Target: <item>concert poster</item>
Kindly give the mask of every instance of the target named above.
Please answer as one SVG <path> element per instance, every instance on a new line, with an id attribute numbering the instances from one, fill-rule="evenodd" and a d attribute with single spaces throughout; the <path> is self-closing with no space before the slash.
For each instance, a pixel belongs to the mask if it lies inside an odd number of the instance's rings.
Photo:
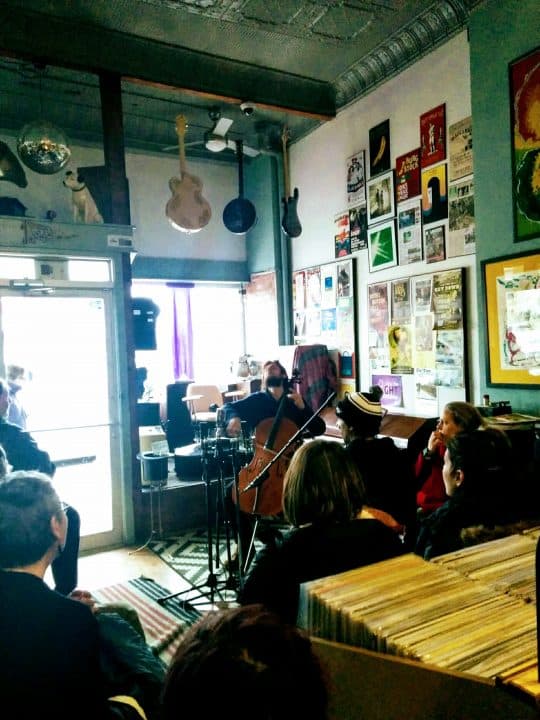
<path id="1" fill-rule="evenodd" d="M 293 273 L 293 307 L 297 310 L 304 310 L 306 303 L 306 296 L 305 275 L 305 271 L 297 271 Z"/>
<path id="2" fill-rule="evenodd" d="M 391 292 L 392 306 L 391 319 L 393 324 L 405 324 L 410 323 L 411 313 L 410 280 L 410 278 L 391 281 Z"/>
<path id="3" fill-rule="evenodd" d="M 457 269 L 435 274 L 433 278 L 432 299 L 433 297 L 433 311 L 435 315 L 434 329 L 439 330 L 453 330 L 463 328 L 463 292 L 462 269 Z"/>
<path id="4" fill-rule="evenodd" d="M 420 152 L 420 160 L 421 168 L 425 168 L 446 159 L 446 119 L 445 104 L 443 103 L 420 116 L 420 139 L 421 143 Z"/>
<path id="5" fill-rule="evenodd" d="M 447 257 L 452 257 L 474 253 L 476 248 L 475 239 L 474 196 L 474 181 L 472 175 L 468 180 L 464 180 L 449 186 L 449 236 L 447 246 Z"/>
<path id="6" fill-rule="evenodd" d="M 391 166 L 390 157 L 390 121 L 388 119 L 369 129 L 369 135 L 370 173 L 370 178 L 390 170 Z"/>
<path id="7" fill-rule="evenodd" d="M 350 254 L 351 250 L 349 218 L 349 212 L 345 211 L 336 215 L 334 219 L 335 239 L 335 257 L 338 258 L 343 257 Z"/>
<path id="8" fill-rule="evenodd" d="M 308 269 L 306 273 L 306 309 L 320 308 L 322 300 L 321 279 L 321 272 L 320 267 Z"/>
<path id="9" fill-rule="evenodd" d="M 421 190 L 420 177 L 420 148 L 418 148 L 396 158 L 396 199 L 397 203 L 401 202 L 420 195 Z"/>
<path id="10" fill-rule="evenodd" d="M 444 225 L 434 226 L 424 229 L 424 256 L 426 263 L 432 263 L 441 261 L 446 258 L 445 237 L 445 230 Z"/>
<path id="11" fill-rule="evenodd" d="M 393 374 L 413 374 L 414 370 L 412 357 L 413 349 L 411 335 L 411 326 L 407 324 L 392 324 L 388 329 L 388 337 L 390 357 L 390 372 Z"/>
<path id="12" fill-rule="evenodd" d="M 359 250 L 367 248 L 367 207 L 365 203 L 356 207 L 350 208 L 349 213 L 350 243 L 350 253 L 355 252 Z"/>
<path id="13" fill-rule="evenodd" d="M 449 181 L 452 182 L 473 173 L 473 151 L 472 128 L 472 117 L 470 116 L 449 126 Z"/>
<path id="14" fill-rule="evenodd" d="M 365 150 L 361 150 L 354 155 L 347 159 L 347 193 L 348 207 L 366 202 L 366 184 L 365 161 Z"/>
<path id="15" fill-rule="evenodd" d="M 446 219 L 448 216 L 448 203 L 447 172 L 446 163 L 445 163 L 423 170 L 421 175 L 422 195 L 422 215 L 423 223 L 427 224 Z"/>
<path id="16" fill-rule="evenodd" d="M 383 394 L 381 398 L 381 405 L 386 408 L 399 407 L 403 407 L 403 397 L 402 378 L 398 375 L 376 374 L 372 374 L 371 379 L 371 385 L 378 385 L 383 390 Z"/>
<path id="17" fill-rule="evenodd" d="M 429 277 L 419 278 L 413 278 L 414 292 L 413 290 L 414 310 L 415 314 L 428 312 L 431 310 L 432 298 L 432 279 L 430 275 Z"/>
<path id="18" fill-rule="evenodd" d="M 398 259 L 399 265 L 404 265 L 422 261 L 422 243 L 421 202 L 419 198 L 414 198 L 398 205 L 397 218 L 398 246 Z"/>

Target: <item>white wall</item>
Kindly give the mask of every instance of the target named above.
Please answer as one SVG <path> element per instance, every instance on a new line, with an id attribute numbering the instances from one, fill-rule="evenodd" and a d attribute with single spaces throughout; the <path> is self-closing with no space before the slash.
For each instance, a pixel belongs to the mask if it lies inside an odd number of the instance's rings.
<path id="1" fill-rule="evenodd" d="M 334 260 L 334 216 L 347 207 L 346 186 L 346 159 L 358 151 L 366 149 L 366 164 L 369 169 L 369 129 L 389 118 L 390 124 L 391 166 L 395 168 L 395 158 L 420 145 L 419 117 L 423 113 L 445 102 L 447 126 L 471 114 L 469 51 L 466 32 L 463 32 L 364 98 L 339 113 L 336 119 L 327 123 L 303 140 L 293 145 L 290 151 L 291 187 L 298 187 L 300 192 L 298 211 L 303 228 L 302 236 L 291 241 L 293 271 Z M 479 402 L 478 379 L 479 374 L 478 321 L 475 290 L 476 280 L 474 255 L 463 256 L 428 265 L 424 262 L 395 267 L 369 274 L 367 249 L 352 254 L 357 258 L 358 337 L 360 360 L 360 390 L 370 386 L 370 372 L 367 354 L 367 284 L 465 266 L 468 284 L 467 299 L 468 312 L 469 358 L 475 358 L 470 371 L 471 400 Z M 410 412 L 415 410 L 413 376 L 403 376 L 405 406 Z"/>
<path id="2" fill-rule="evenodd" d="M 187 169 L 203 181 L 203 195 L 208 201 L 212 210 L 212 217 L 209 224 L 198 233 L 191 235 L 177 231 L 169 224 L 165 214 L 165 206 L 171 195 L 168 183 L 170 178 L 179 173 L 179 161 L 176 157 L 155 154 L 151 155 L 127 152 L 126 157 L 126 172 L 129 182 L 132 223 L 135 227 L 134 243 L 139 254 L 155 257 L 241 261 L 246 259 L 245 237 L 232 234 L 225 227 L 222 220 L 223 209 L 228 202 L 238 196 L 238 169 L 235 163 L 213 163 L 209 161 L 187 159 Z M 27 209 L 26 216 L 44 220 L 48 210 L 54 210 L 58 222 L 72 222 L 71 191 L 63 186 L 62 181 L 67 170 L 76 171 L 77 167 L 98 166 L 105 164 L 102 149 L 72 145 L 72 158 L 65 169 L 53 175 L 41 175 L 23 165 L 28 183 L 24 190 L 9 182 L 0 182 L 0 196 L 17 198 Z M 16 137 L 0 134 L 0 139 L 5 142 L 16 156 Z"/>

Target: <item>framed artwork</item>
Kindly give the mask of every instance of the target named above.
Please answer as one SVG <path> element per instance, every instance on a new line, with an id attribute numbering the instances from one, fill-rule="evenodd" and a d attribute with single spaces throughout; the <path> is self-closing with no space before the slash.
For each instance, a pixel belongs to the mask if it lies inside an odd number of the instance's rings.
<path id="1" fill-rule="evenodd" d="M 367 184 L 368 195 L 367 208 L 367 219 L 368 225 L 384 221 L 394 217 L 395 213 L 394 174 L 392 170 L 369 180 Z"/>
<path id="2" fill-rule="evenodd" d="M 472 176 L 468 179 L 461 180 L 449 186 L 449 235 L 447 245 L 447 258 L 474 253 L 476 248 L 475 239 L 474 194 L 474 180 Z"/>
<path id="3" fill-rule="evenodd" d="M 348 207 L 363 203 L 366 198 L 366 184 L 365 161 L 365 151 L 361 150 L 354 155 L 347 159 L 347 191 Z"/>
<path id="4" fill-rule="evenodd" d="M 367 247 L 367 207 L 365 203 L 357 207 L 349 208 L 350 250 L 351 253 Z"/>
<path id="5" fill-rule="evenodd" d="M 512 180 L 514 223 L 514 241 L 518 242 L 540 236 L 540 194 L 538 190 L 538 168 L 540 164 L 540 127 L 538 115 L 538 107 L 540 92 L 540 47 L 535 51 L 511 63 L 509 68 L 510 82 L 510 96 L 512 139 Z"/>
<path id="6" fill-rule="evenodd" d="M 394 219 L 390 221 L 368 228 L 368 245 L 369 267 L 371 272 L 380 270 L 397 265 L 397 254 L 396 245 L 395 224 Z"/>
<path id="7" fill-rule="evenodd" d="M 389 120 L 386 120 L 369 130 L 369 144 L 370 166 L 370 178 L 388 171 L 391 167 L 390 160 L 390 145 Z"/>
<path id="8" fill-rule="evenodd" d="M 421 190 L 420 179 L 420 148 L 418 148 L 396 158 L 396 200 L 398 204 L 401 202 L 420 195 Z"/>
<path id="9" fill-rule="evenodd" d="M 425 224 L 439 221 L 448 218 L 448 200 L 447 169 L 446 162 L 439 165 L 423 170 L 421 178 L 422 186 L 422 219 Z"/>
<path id="10" fill-rule="evenodd" d="M 445 245 L 445 228 L 443 224 L 435 227 L 424 228 L 424 256 L 426 263 L 438 262 L 444 260 L 446 256 Z"/>
<path id="11" fill-rule="evenodd" d="M 445 104 L 442 104 L 420 116 L 420 137 L 421 145 L 420 152 L 421 168 L 425 168 L 434 164 L 440 162 L 446 158 L 446 121 Z"/>
<path id="12" fill-rule="evenodd" d="M 488 385 L 540 387 L 540 251 L 481 261 L 484 287 L 485 311 L 487 323 L 488 356 L 487 373 Z"/>
<path id="13" fill-rule="evenodd" d="M 337 258 L 345 256 L 351 253 L 350 237 L 349 214 L 348 210 L 341 213 L 335 216 L 334 221 L 334 229 L 335 233 L 334 237 L 335 251 L 335 257 Z"/>
<path id="14" fill-rule="evenodd" d="M 421 202 L 419 197 L 402 203 L 398 204 L 397 217 L 398 249 L 399 264 L 404 265 L 421 261 L 423 256 L 422 247 Z"/>

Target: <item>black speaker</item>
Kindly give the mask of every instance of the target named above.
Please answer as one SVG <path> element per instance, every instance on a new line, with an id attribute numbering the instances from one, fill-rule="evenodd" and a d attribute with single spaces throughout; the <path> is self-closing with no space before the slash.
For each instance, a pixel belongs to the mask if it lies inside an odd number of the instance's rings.
<path id="1" fill-rule="evenodd" d="M 132 308 L 134 339 L 135 350 L 154 350 L 157 348 L 156 337 L 156 321 L 159 314 L 159 308 L 151 299 L 145 298 L 134 298 L 132 301 Z"/>

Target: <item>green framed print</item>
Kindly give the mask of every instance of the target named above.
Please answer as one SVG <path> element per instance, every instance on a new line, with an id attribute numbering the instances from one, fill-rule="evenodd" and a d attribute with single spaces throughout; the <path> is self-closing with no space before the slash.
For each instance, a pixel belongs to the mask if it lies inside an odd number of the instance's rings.
<path id="1" fill-rule="evenodd" d="M 397 265 L 397 255 L 396 242 L 395 221 L 391 220 L 377 225 L 368 227 L 368 246 L 369 266 L 370 272 L 373 272 Z"/>

